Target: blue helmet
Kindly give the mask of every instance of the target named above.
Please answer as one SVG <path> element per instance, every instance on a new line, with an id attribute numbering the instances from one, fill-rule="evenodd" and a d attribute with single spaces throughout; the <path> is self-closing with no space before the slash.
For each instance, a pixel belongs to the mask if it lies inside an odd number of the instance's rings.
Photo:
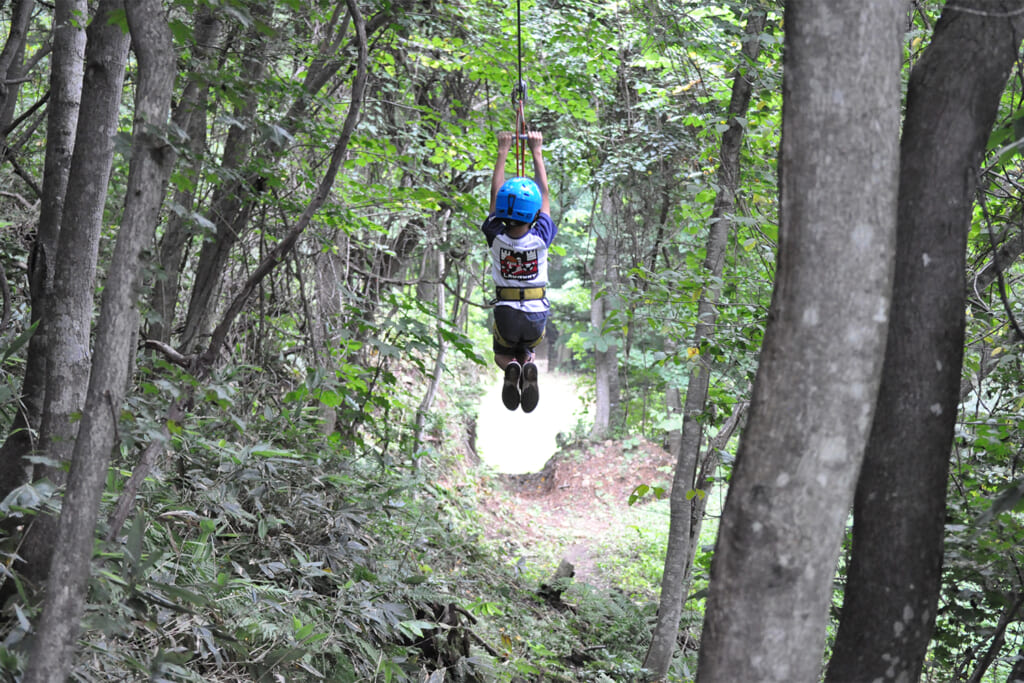
<path id="1" fill-rule="evenodd" d="M 536 183 L 531 179 L 523 177 L 514 177 L 504 182 L 497 194 L 495 206 L 495 216 L 523 223 L 532 223 L 536 218 L 542 206 L 542 199 L 540 190 Z"/>

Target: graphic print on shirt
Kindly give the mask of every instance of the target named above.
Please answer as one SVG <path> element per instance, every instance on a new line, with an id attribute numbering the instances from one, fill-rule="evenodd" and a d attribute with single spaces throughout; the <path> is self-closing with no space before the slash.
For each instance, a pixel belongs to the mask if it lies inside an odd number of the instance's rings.
<path id="1" fill-rule="evenodd" d="M 501 277 L 510 280 L 529 280 L 535 278 L 538 274 L 538 257 L 536 249 L 521 251 L 500 247 L 500 261 Z"/>

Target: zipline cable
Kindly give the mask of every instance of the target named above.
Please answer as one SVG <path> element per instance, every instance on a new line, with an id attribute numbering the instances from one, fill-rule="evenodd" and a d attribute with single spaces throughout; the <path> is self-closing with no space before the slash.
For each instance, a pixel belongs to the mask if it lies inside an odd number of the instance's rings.
<path id="1" fill-rule="evenodd" d="M 517 0 L 516 5 L 517 37 L 518 81 L 513 90 L 513 105 L 515 109 L 516 119 L 515 144 L 515 159 L 517 176 L 525 176 L 526 170 L 526 149 L 527 129 L 524 108 L 524 104 L 526 97 L 526 86 L 523 78 L 522 55 L 521 0 Z"/>

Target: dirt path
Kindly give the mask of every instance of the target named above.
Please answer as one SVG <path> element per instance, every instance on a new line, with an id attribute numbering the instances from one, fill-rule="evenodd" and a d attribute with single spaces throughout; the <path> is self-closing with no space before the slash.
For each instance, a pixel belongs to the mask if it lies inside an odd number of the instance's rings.
<path id="1" fill-rule="evenodd" d="M 659 485 L 668 488 L 674 463 L 668 453 L 652 444 L 642 441 L 625 453 L 621 442 L 607 441 L 598 443 L 583 443 L 558 452 L 548 460 L 541 471 L 525 474 L 506 474 L 499 477 L 500 493 L 484 499 L 482 510 L 488 537 L 505 545 L 511 554 L 521 553 L 533 561 L 547 555 L 552 571 L 562 558 L 574 564 L 576 581 L 607 588 L 612 583 L 601 576 L 598 566 L 604 545 L 609 538 L 623 536 L 634 519 L 627 500 L 638 484 Z"/>
<path id="2" fill-rule="evenodd" d="M 538 361 L 540 401 L 536 410 L 528 414 L 518 410 L 513 412 L 506 409 L 501 400 L 502 377 L 496 368 L 485 376 L 486 392 L 481 401 L 478 417 L 476 448 L 481 460 L 500 473 L 520 474 L 540 471 L 557 448 L 556 435 L 560 432 L 571 432 L 584 408 L 575 375 L 547 372 L 547 361 Z"/>
<path id="3" fill-rule="evenodd" d="M 583 440 L 560 450 L 555 440 L 558 432 L 571 432 L 588 407 L 582 402 L 575 375 L 547 372 L 546 360 L 539 364 L 541 398 L 537 409 L 529 414 L 508 411 L 501 402 L 501 376 L 496 369 L 485 377 L 486 391 L 481 401 L 477 422 L 476 450 L 482 462 L 498 473 L 496 495 L 483 497 L 483 511 L 488 537 L 508 547 L 509 551 L 536 560 L 540 554 L 553 559 L 552 571 L 561 558 L 575 565 L 575 581 L 604 585 L 597 563 L 603 543 L 610 535 L 621 534 L 632 518 L 627 500 L 638 484 L 669 486 L 673 464 L 670 455 L 654 445 L 638 439 L 628 447 L 617 441 L 591 442 Z"/>

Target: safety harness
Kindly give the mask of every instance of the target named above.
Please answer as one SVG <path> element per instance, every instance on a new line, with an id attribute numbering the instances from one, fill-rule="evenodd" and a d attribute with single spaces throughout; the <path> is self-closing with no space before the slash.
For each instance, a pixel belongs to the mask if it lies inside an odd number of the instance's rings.
<path id="1" fill-rule="evenodd" d="M 523 301 L 544 299 L 546 292 L 545 287 L 528 287 L 524 288 L 516 287 L 496 287 L 496 296 L 498 300 L 507 301 Z"/>
<path id="2" fill-rule="evenodd" d="M 542 333 L 540 337 L 534 341 L 521 344 L 516 344 L 508 341 L 501 335 L 496 323 L 493 323 L 492 329 L 495 340 L 503 347 L 509 349 L 526 348 L 530 349 L 535 348 L 546 338 L 546 331 Z"/>

